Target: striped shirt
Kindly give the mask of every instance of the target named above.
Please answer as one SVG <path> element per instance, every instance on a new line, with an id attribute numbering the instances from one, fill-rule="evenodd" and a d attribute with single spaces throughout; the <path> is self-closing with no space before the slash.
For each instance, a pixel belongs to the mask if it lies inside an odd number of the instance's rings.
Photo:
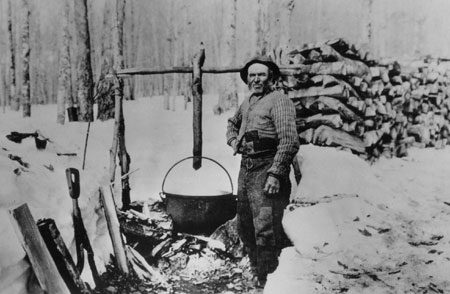
<path id="1" fill-rule="evenodd" d="M 237 139 L 243 149 L 248 150 L 244 136 L 245 132 L 257 132 L 259 139 L 274 139 L 277 143 L 276 151 L 273 164 L 268 173 L 280 178 L 289 177 L 290 165 L 299 148 L 299 140 L 295 123 L 295 107 L 291 100 L 285 95 L 279 92 L 275 91 L 259 97 L 252 95 L 244 100 L 234 115 L 228 120 L 227 133 L 227 142 L 229 146 L 234 139 Z M 252 155 L 251 152 L 247 155 Z"/>

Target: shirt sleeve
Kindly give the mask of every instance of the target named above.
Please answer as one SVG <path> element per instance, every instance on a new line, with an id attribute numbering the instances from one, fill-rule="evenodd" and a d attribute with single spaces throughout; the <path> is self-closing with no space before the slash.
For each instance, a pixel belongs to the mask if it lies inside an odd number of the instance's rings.
<path id="1" fill-rule="evenodd" d="M 239 132 L 242 120 L 242 116 L 241 109 L 239 106 L 239 108 L 234 115 L 234 116 L 228 119 L 227 129 L 226 136 L 227 140 L 227 144 L 231 146 L 231 142 L 235 139 L 237 139 Z"/>
<path id="2" fill-rule="evenodd" d="M 286 95 L 282 95 L 277 101 L 272 109 L 272 115 L 276 130 L 278 139 L 277 151 L 272 165 L 268 172 L 274 176 L 280 178 L 284 178 L 289 176 L 290 166 L 299 149 L 299 137 L 296 130 L 295 117 L 296 117 L 294 104 Z"/>

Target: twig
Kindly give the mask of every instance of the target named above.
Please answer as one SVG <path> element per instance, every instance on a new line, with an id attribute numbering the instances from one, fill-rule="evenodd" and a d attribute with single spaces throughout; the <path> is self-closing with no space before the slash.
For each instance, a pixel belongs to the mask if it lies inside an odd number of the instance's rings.
<path id="1" fill-rule="evenodd" d="M 82 170 L 84 170 L 85 164 L 86 154 L 88 142 L 89 133 L 90 129 L 90 125 L 91 123 L 89 120 L 88 124 L 86 136 L 84 150 L 83 157 Z"/>
<path id="2" fill-rule="evenodd" d="M 139 168 L 136 169 L 127 173 L 123 175 L 118 179 L 117 179 L 112 182 L 111 181 L 109 185 L 112 186 L 118 181 L 126 177 L 135 172 L 139 170 Z"/>

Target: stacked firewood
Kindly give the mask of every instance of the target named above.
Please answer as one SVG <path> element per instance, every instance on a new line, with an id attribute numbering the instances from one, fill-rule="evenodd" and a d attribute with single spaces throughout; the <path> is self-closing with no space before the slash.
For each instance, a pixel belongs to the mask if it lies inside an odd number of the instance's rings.
<path id="1" fill-rule="evenodd" d="M 444 147 L 447 143 L 449 130 L 450 88 L 450 65 L 445 61 L 428 59 L 421 62 L 412 62 L 406 66 L 395 61 L 382 63 L 372 60 L 370 54 L 349 44 L 341 38 L 324 44 L 307 46 L 289 53 L 289 65 L 282 66 L 283 80 L 281 86 L 295 104 L 297 114 L 296 125 L 302 143 L 342 147 L 369 159 L 377 158 L 381 155 L 388 157 L 396 156 L 401 157 L 407 155 L 407 148 L 412 145 L 423 147 Z"/>

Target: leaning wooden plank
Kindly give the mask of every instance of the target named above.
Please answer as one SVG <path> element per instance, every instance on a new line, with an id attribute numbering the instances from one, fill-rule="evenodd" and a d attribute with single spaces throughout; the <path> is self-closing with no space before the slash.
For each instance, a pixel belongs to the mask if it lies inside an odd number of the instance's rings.
<path id="1" fill-rule="evenodd" d="M 60 273 L 66 284 L 72 293 L 91 293 L 90 289 L 85 284 L 80 277 L 80 274 L 64 241 L 53 219 L 42 219 L 38 221 L 37 225 L 47 247 Z"/>
<path id="2" fill-rule="evenodd" d="M 116 261 L 117 266 L 119 270 L 123 273 L 129 273 L 127 259 L 122 238 L 120 230 L 120 226 L 116 211 L 116 206 L 112 197 L 111 193 L 106 194 L 100 186 L 99 190 L 99 194 L 104 210 L 109 232 L 111 238 Z"/>
<path id="3" fill-rule="evenodd" d="M 30 261 L 31 265 L 40 285 L 45 292 L 51 294 L 70 293 L 58 271 L 56 266 L 41 236 L 27 204 L 24 204 L 14 209 L 10 210 L 10 218 L 19 239 Z"/>
<path id="4" fill-rule="evenodd" d="M 335 146 L 339 146 L 346 147 L 352 150 L 357 153 L 362 154 L 366 152 L 364 142 L 359 138 L 350 134 L 346 133 L 345 131 L 333 129 L 333 128 L 323 125 L 319 127 L 314 131 L 313 139 L 313 143 L 318 145 Z"/>

